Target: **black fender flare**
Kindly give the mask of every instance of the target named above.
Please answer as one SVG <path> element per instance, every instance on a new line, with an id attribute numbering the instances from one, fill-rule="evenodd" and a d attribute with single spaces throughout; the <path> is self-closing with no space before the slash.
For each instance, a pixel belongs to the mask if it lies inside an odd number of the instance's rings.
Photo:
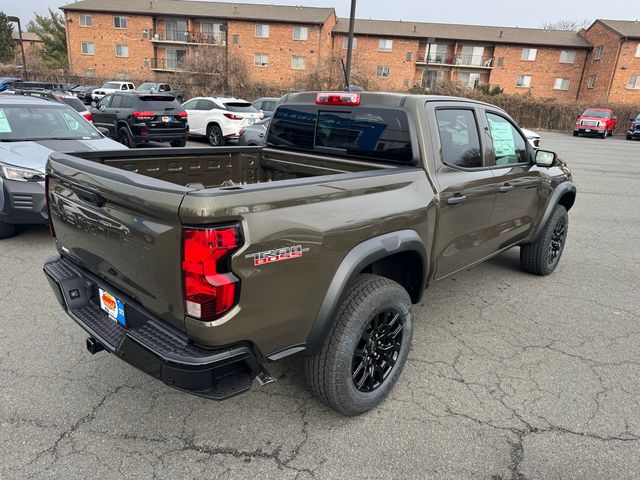
<path id="1" fill-rule="evenodd" d="M 537 225 L 528 242 L 534 242 L 539 238 L 553 211 L 558 204 L 563 195 L 567 193 L 571 193 L 575 194 L 577 191 L 576 185 L 570 181 L 565 181 L 557 186 L 551 195 L 545 207 L 545 209 L 540 221 Z"/>
<path id="2" fill-rule="evenodd" d="M 419 301 L 425 289 L 428 272 L 428 260 L 426 250 L 422 240 L 415 230 L 402 230 L 381 235 L 367 240 L 359 244 L 350 250 L 340 264 L 330 284 L 312 327 L 309 333 L 305 347 L 305 354 L 313 354 L 318 351 L 334 323 L 335 314 L 348 287 L 362 270 L 371 263 L 394 254 L 405 252 L 415 252 L 421 257 L 423 271 L 421 284 L 417 298 L 413 299 L 415 304 Z"/>

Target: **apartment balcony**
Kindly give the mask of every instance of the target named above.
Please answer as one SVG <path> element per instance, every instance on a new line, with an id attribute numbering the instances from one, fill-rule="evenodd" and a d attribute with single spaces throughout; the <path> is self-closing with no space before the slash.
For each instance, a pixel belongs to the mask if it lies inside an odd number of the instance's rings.
<path id="1" fill-rule="evenodd" d="M 150 40 L 155 43 L 162 44 L 201 45 L 217 45 L 222 46 L 226 45 L 226 35 L 224 32 L 210 33 L 205 33 L 197 31 L 155 29 L 150 32 Z"/>
<path id="2" fill-rule="evenodd" d="M 436 54 L 430 54 L 428 58 L 428 65 L 466 68 L 483 69 L 493 69 L 493 57 L 482 55 L 452 55 L 448 54 L 444 55 Z M 421 64 L 425 64 L 427 55 L 421 51 L 417 56 L 416 63 Z"/>

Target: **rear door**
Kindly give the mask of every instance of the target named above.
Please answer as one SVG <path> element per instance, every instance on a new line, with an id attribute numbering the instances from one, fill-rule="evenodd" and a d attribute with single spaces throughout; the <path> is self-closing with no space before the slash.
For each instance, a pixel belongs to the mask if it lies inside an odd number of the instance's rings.
<path id="1" fill-rule="evenodd" d="M 487 146 L 488 153 L 491 158 L 496 185 L 496 200 L 491 222 L 495 237 L 494 241 L 496 251 L 527 237 L 533 222 L 536 218 L 544 200 L 540 194 L 541 171 L 533 162 L 533 149 L 511 120 L 499 110 L 484 109 L 482 119 L 490 138 Z"/>
<path id="2" fill-rule="evenodd" d="M 429 122 L 437 127 L 428 129 L 433 143 L 437 148 L 438 158 L 435 177 L 439 185 L 439 217 L 435 244 L 436 270 L 436 278 L 440 278 L 463 268 L 484 258 L 493 252 L 491 241 L 490 223 L 496 195 L 495 182 L 488 160 L 485 141 L 481 133 L 481 123 L 478 118 L 480 112 L 472 105 L 431 102 L 427 104 Z"/>
<path id="3" fill-rule="evenodd" d="M 109 115 L 108 109 L 110 106 L 113 98 L 113 94 L 104 96 L 97 104 L 96 108 L 92 108 L 91 112 L 93 116 L 93 122 L 96 127 L 100 127 L 107 128 L 110 136 L 115 137 L 115 132 L 114 125 L 109 123 Z"/>
<path id="4" fill-rule="evenodd" d="M 55 153 L 50 159 L 49 184 L 49 201 L 57 248 L 65 257 L 103 279 L 114 288 L 110 293 L 116 296 L 121 292 L 134 299 L 156 315 L 178 328 L 184 329 L 184 310 L 181 275 L 181 240 L 182 230 L 178 212 L 187 188 L 134 173 L 108 167 L 85 159 Z M 117 152 L 117 158 L 134 165 L 137 151 Z"/>

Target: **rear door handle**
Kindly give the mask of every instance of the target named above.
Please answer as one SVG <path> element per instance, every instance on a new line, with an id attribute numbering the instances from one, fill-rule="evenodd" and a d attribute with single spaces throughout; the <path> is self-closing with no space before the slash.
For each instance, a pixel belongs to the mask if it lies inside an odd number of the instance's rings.
<path id="1" fill-rule="evenodd" d="M 452 205 L 457 205 L 462 203 L 467 200 L 465 199 L 467 198 L 465 195 L 457 194 L 447 199 L 447 204 Z"/>
<path id="2" fill-rule="evenodd" d="M 501 193 L 505 193 L 510 191 L 514 189 L 514 186 L 509 183 L 506 183 L 499 187 L 499 192 Z"/>

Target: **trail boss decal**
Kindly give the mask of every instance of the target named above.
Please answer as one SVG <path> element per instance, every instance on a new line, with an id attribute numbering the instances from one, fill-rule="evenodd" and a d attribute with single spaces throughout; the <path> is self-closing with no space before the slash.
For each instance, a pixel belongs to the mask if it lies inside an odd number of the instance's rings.
<path id="1" fill-rule="evenodd" d="M 303 248 L 302 245 L 295 245 L 295 246 L 279 248 L 279 249 L 265 251 L 247 255 L 246 258 L 252 258 L 255 266 L 267 264 L 298 258 L 303 256 L 303 253 L 309 251 L 309 248 Z"/>

